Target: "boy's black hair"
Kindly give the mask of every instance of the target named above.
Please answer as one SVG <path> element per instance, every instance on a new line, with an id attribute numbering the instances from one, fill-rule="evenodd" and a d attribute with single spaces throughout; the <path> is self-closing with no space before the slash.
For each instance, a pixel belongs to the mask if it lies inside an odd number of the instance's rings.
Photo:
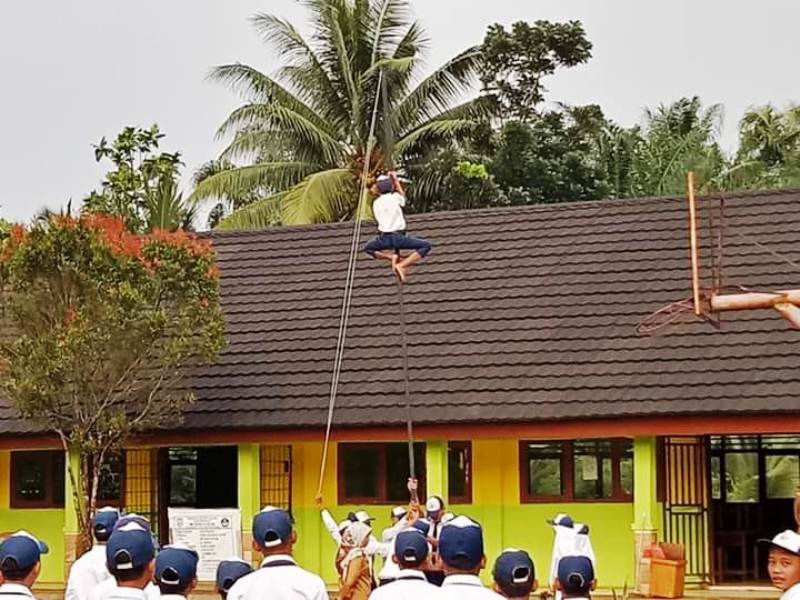
<path id="1" fill-rule="evenodd" d="M 514 584 L 515 583 L 503 584 L 496 582 L 503 593 L 504 596 L 512 598 L 521 597 L 528 597 L 533 589 L 533 580 L 527 582 Z"/>
<path id="2" fill-rule="evenodd" d="M 123 583 L 137 580 L 143 576 L 148 565 L 144 565 L 135 569 L 125 570 L 119 570 L 108 568 L 114 578 L 119 582 Z"/>
<path id="3" fill-rule="evenodd" d="M 0 571 L 6 582 L 22 581 L 26 579 L 33 571 L 38 563 L 32 565 L 26 569 L 21 569 L 17 560 L 11 557 L 6 557 L 0 565 Z"/>
<path id="4" fill-rule="evenodd" d="M 95 530 L 93 534 L 97 542 L 103 543 L 107 542 L 111 535 L 112 531 L 110 530 L 99 532 Z"/>
<path id="5" fill-rule="evenodd" d="M 188 591 L 189 585 L 184 586 L 167 584 L 158 581 L 158 587 L 160 591 L 161 595 L 175 595 L 188 596 Z"/>

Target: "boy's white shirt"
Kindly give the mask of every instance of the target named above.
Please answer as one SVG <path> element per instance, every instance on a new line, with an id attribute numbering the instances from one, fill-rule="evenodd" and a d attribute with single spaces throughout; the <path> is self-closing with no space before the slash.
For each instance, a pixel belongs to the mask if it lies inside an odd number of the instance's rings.
<path id="1" fill-rule="evenodd" d="M 800 582 L 799 582 L 788 589 L 781 595 L 780 600 L 800 600 Z"/>
<path id="2" fill-rule="evenodd" d="M 405 205 L 406 199 L 404 195 L 398 192 L 387 193 L 381 195 L 373 202 L 373 214 L 378 224 L 378 231 L 388 233 L 398 231 L 404 231 L 407 227 L 405 218 L 402 209 Z"/>

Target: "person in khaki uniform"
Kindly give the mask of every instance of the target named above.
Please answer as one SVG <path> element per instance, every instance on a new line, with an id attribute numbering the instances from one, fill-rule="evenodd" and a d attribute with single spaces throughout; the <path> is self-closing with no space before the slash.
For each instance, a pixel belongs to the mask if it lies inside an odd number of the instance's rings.
<path id="1" fill-rule="evenodd" d="M 342 547 L 347 552 L 341 563 L 341 575 L 339 585 L 340 593 L 339 600 L 367 600 L 372 590 L 372 575 L 369 558 L 366 553 L 365 548 L 370 539 L 371 529 L 366 523 L 356 522 L 348 527 L 342 538 Z"/>

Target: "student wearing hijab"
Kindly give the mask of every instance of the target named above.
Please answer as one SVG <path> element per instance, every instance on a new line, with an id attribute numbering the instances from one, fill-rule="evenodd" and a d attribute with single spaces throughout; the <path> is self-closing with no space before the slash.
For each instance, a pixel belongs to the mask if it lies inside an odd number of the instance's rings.
<path id="1" fill-rule="evenodd" d="M 365 522 L 354 522 L 345 532 L 342 539 L 342 547 L 347 552 L 341 563 L 341 574 L 339 582 L 339 600 L 367 600 L 372 590 L 372 575 L 369 558 L 364 550 L 371 536 L 371 528 Z"/>

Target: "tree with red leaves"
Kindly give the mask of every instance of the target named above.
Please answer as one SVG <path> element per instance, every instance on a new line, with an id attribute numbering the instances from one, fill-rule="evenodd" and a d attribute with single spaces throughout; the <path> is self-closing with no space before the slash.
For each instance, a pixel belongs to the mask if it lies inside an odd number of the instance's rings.
<path id="1" fill-rule="evenodd" d="M 2 318 L 0 336 L 0 389 L 19 414 L 41 430 L 54 432 L 65 449 L 81 455 L 79 472 L 70 465 L 69 473 L 83 544 L 91 544 L 91 518 L 94 513 L 102 466 L 137 432 L 174 426 L 193 397 L 184 380 L 188 370 L 212 361 L 224 345 L 224 323 L 219 301 L 219 276 L 211 243 L 184 232 L 158 231 L 145 235 L 132 234 L 121 218 L 87 213 L 79 218 L 58 216 L 26 228 L 14 226 L 3 243 L 0 260 Z"/>

